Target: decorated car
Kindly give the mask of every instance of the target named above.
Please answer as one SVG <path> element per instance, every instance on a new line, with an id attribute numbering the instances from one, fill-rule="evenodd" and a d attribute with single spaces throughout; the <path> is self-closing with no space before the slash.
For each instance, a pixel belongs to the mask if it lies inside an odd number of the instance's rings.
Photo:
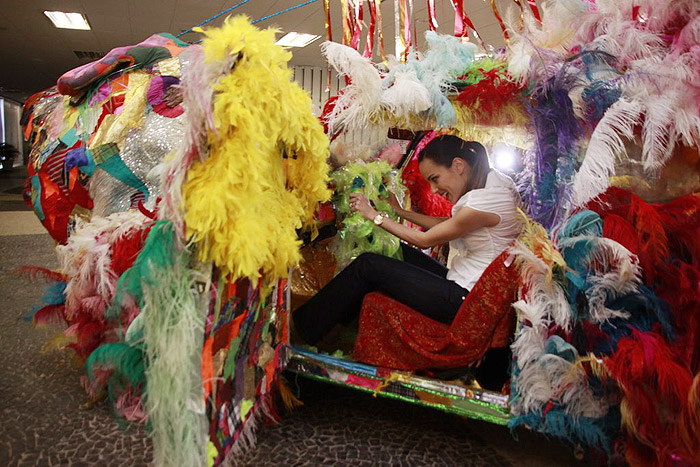
<path id="1" fill-rule="evenodd" d="M 349 84 L 326 104 L 321 122 L 311 114 L 309 96 L 290 80 L 289 53 L 274 44 L 274 31 L 259 31 L 240 16 L 204 32 L 202 44 L 187 44 L 170 35 L 157 34 L 138 46 L 114 49 L 102 59 L 65 74 L 55 88 L 31 97 L 25 105 L 25 133 L 32 145 L 26 197 L 57 244 L 61 271 L 27 270 L 53 282 L 32 317 L 35 323 L 60 322 L 66 326 L 50 343 L 73 349 L 86 363 L 85 387 L 92 398 L 107 394 L 120 417 L 151 423 L 156 464 L 227 463 L 253 444 L 259 419 L 280 417 L 274 398 L 294 402 L 280 375 L 284 371 L 515 428 L 527 427 L 631 464 L 698 463 L 700 340 L 697 334 L 700 305 L 700 159 L 699 64 L 700 12 L 694 1 L 570 1 L 549 3 L 540 16 L 527 13 L 508 30 L 508 48 L 489 53 L 459 38 L 426 32 L 427 49 L 376 65 L 352 44 L 324 43 L 324 55 Z M 449 217 L 453 204 L 432 190 L 418 170 L 418 153 L 438 134 L 482 142 L 496 167 L 505 153 L 514 164 L 499 167 L 515 180 L 523 202 L 520 236 L 486 268 L 449 324 L 435 321 L 378 290 L 365 295 L 357 322 L 314 348 L 290 337 L 290 316 L 348 264 L 365 251 L 399 258 L 402 244 L 380 224 L 357 216 L 349 201 L 363 193 L 389 219 L 399 220 L 386 196 L 405 197 L 403 208 L 427 215 Z M 432 255 L 450 261 L 440 247 Z M 370 133 L 365 145 L 352 144 Z"/>

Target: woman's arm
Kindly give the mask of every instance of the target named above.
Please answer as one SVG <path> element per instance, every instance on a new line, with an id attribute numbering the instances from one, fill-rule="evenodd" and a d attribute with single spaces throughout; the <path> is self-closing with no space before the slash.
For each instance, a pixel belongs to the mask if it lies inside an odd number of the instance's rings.
<path id="1" fill-rule="evenodd" d="M 399 203 L 395 195 L 391 193 L 389 193 L 388 201 L 396 213 L 403 219 L 411 222 L 427 230 L 444 221 L 449 217 L 435 217 L 422 214 L 409 210 L 403 209 Z"/>
<path id="2" fill-rule="evenodd" d="M 411 222 L 425 229 L 429 229 L 450 218 L 447 217 L 435 217 L 422 214 L 410 210 L 406 210 L 402 208 L 398 208 L 400 209 L 395 209 L 396 212 L 401 218 Z"/>
<path id="3" fill-rule="evenodd" d="M 496 214 L 476 210 L 463 206 L 456 215 L 437 224 L 428 230 L 423 232 L 417 231 L 387 218 L 383 220 L 381 227 L 405 241 L 422 249 L 442 244 L 461 237 L 472 231 L 482 227 L 492 227 L 500 223 L 500 217 Z M 373 220 L 379 213 L 373 208 L 362 194 L 351 194 L 351 208 L 357 211 L 366 219 Z"/>

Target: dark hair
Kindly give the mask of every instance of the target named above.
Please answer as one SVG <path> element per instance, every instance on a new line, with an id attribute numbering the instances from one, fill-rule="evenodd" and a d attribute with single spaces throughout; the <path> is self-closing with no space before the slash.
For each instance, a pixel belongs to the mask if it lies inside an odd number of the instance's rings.
<path id="1" fill-rule="evenodd" d="M 482 144 L 474 141 L 465 141 L 458 137 L 451 135 L 442 135 L 432 140 L 420 153 L 418 157 L 419 162 L 427 158 L 437 165 L 447 167 L 451 167 L 453 160 L 457 157 L 463 160 L 470 166 L 471 170 L 470 178 L 467 183 L 467 192 L 474 189 L 484 188 L 490 167 L 486 150 Z"/>

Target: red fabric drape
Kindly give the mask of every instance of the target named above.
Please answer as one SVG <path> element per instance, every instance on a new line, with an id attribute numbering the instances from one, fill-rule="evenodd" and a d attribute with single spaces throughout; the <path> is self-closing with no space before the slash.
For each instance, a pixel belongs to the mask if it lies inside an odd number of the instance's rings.
<path id="1" fill-rule="evenodd" d="M 454 368 L 468 365 L 478 360 L 490 349 L 508 345 L 515 327 L 515 316 L 511 306 L 517 297 L 518 277 L 516 267 L 508 262 L 509 254 L 505 251 L 489 266 L 467 297 L 451 325 L 439 323 L 380 293 L 370 293 L 365 298 L 361 310 L 359 331 L 353 354 L 355 360 L 369 364 L 405 370 L 438 369 Z"/>

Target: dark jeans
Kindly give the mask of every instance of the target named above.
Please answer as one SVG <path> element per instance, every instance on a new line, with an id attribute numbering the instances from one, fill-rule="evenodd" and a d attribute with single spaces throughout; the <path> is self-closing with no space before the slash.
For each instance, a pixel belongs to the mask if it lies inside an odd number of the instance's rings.
<path id="1" fill-rule="evenodd" d="M 378 290 L 432 319 L 447 324 L 452 322 L 468 291 L 454 282 L 446 279 L 447 269 L 441 264 L 414 248 L 402 245 L 404 261 L 402 261 L 375 254 L 367 253 L 361 255 L 349 265 L 305 304 L 293 313 L 293 317 L 297 333 L 308 343 L 313 345 L 319 341 L 338 323 L 348 324 L 358 317 L 365 294 Z"/>

